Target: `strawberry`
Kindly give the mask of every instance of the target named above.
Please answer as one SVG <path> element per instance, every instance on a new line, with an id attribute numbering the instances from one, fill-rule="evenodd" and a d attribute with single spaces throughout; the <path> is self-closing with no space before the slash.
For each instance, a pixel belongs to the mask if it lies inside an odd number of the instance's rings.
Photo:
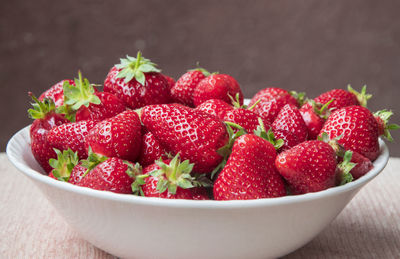
<path id="1" fill-rule="evenodd" d="M 213 192 L 215 200 L 238 200 L 277 197 L 286 195 L 284 183 L 281 177 L 277 172 L 274 166 L 274 161 L 276 156 L 276 152 L 274 147 L 271 143 L 264 139 L 255 135 L 249 134 L 238 137 L 233 146 L 232 152 L 225 166 L 218 176 L 214 184 Z"/>
<path id="2" fill-rule="evenodd" d="M 54 85 L 40 95 L 39 100 L 42 101 L 46 98 L 52 99 L 54 102 L 56 107 L 63 105 L 64 101 L 63 87 L 64 83 L 67 83 L 71 85 L 75 85 L 74 81 L 72 80 L 67 79 L 59 82 Z"/>
<path id="3" fill-rule="evenodd" d="M 125 102 L 129 108 L 134 109 L 142 107 L 146 105 L 165 103 L 170 103 L 170 94 L 168 82 L 156 67 L 156 65 L 149 60 L 142 57 L 139 51 L 136 58 L 127 56 L 127 59 L 121 59 L 121 63 L 112 67 L 105 80 L 104 85 L 104 91 L 112 93 Z"/>
<path id="4" fill-rule="evenodd" d="M 87 158 L 87 154 L 85 146 L 85 138 L 89 131 L 94 127 L 96 123 L 91 120 L 85 120 L 87 121 L 82 121 L 62 124 L 51 129 L 47 135 L 47 139 L 51 146 L 58 149 L 63 150 L 71 149 L 73 152 L 77 152 L 80 159 L 84 159 Z"/>
<path id="5" fill-rule="evenodd" d="M 176 82 L 175 81 L 172 77 L 165 75 L 163 75 L 166 80 L 167 81 L 169 90 L 171 90 L 173 86 L 174 86 Z"/>
<path id="6" fill-rule="evenodd" d="M 112 94 L 104 92 L 98 92 L 86 78 L 82 78 L 82 74 L 79 71 L 79 78 L 74 80 L 74 85 L 69 84 L 68 82 L 64 82 L 63 88 L 64 98 L 64 104 L 57 109 L 57 112 L 64 114 L 72 122 L 76 121 L 87 120 L 101 121 L 101 120 L 112 117 L 126 110 L 126 107 L 122 100 L 121 100 Z"/>
<path id="7" fill-rule="evenodd" d="M 224 120 L 225 116 L 227 112 L 233 110 L 234 108 L 226 102 L 219 99 L 210 99 L 197 106 L 195 109 L 212 115 L 217 117 L 221 120 Z"/>
<path id="8" fill-rule="evenodd" d="M 144 126 L 160 141 L 161 145 L 174 154 L 180 153 L 182 159 L 187 159 L 195 164 L 195 171 L 201 173 L 209 173 L 221 162 L 222 156 L 217 153 L 218 149 L 225 145 L 228 140 L 228 136 L 225 125 L 218 119 L 214 116 L 202 112 L 179 104 L 166 104 L 162 105 L 152 105 L 144 107 L 141 111 L 141 120 Z"/>
<path id="9" fill-rule="evenodd" d="M 337 160 L 335 151 L 329 144 L 318 140 L 309 140 L 311 141 L 306 141 L 294 147 L 279 154 L 274 162 L 279 172 L 285 179 L 288 183 L 293 194 L 300 194 L 320 191 L 335 186 L 335 183 L 337 175 Z"/>
<path id="10" fill-rule="evenodd" d="M 157 160 L 162 157 L 165 158 L 166 156 L 166 150 L 159 142 L 151 132 L 146 132 L 142 137 L 141 151 L 139 157 L 139 163 L 144 167 L 154 163 L 155 160 Z"/>
<path id="11" fill-rule="evenodd" d="M 72 171 L 77 164 L 78 164 L 79 160 L 77 152 L 74 152 L 70 149 L 65 150 L 61 152 L 60 150 L 56 149 L 54 149 L 57 155 L 57 159 L 52 158 L 49 160 L 49 164 L 54 169 L 50 172 L 49 176 L 53 178 L 61 181 L 68 182 Z"/>
<path id="12" fill-rule="evenodd" d="M 393 112 L 385 109 L 374 113 L 374 116 L 378 124 L 378 135 L 381 136 L 385 137 L 385 138 L 390 141 L 394 141 L 391 135 L 390 130 L 396 130 L 400 128 L 400 126 L 396 124 L 388 124 L 390 119 L 393 114 Z"/>
<path id="13" fill-rule="evenodd" d="M 278 152 L 281 152 L 289 149 L 301 143 L 303 141 L 300 141 L 296 135 L 292 132 L 286 130 L 280 129 L 276 129 L 273 131 L 274 137 L 277 140 L 281 139 L 283 140 L 283 144 L 278 150 Z"/>
<path id="14" fill-rule="evenodd" d="M 194 106 L 193 101 L 193 94 L 194 90 L 200 81 L 211 74 L 208 71 L 202 68 L 199 68 L 190 70 L 184 74 L 179 78 L 175 84 L 171 89 L 171 95 L 174 101 L 192 107 Z"/>
<path id="15" fill-rule="evenodd" d="M 334 99 L 329 100 L 326 104 L 316 103 L 315 101 L 311 100 L 311 101 L 304 104 L 299 110 L 306 125 L 308 130 L 308 139 L 311 140 L 316 139 L 326 120 L 329 116 L 330 112 L 327 108 Z"/>
<path id="16" fill-rule="evenodd" d="M 287 103 L 281 110 L 274 121 L 272 125 L 272 130 L 273 128 L 274 133 L 278 130 L 288 131 L 294 134 L 297 138 L 299 142 L 303 142 L 307 139 L 308 131 L 307 127 L 299 110 L 293 105 Z"/>
<path id="17" fill-rule="evenodd" d="M 68 182 L 72 184 L 77 185 L 83 178 L 85 176 L 88 169 L 84 167 L 83 167 L 81 163 L 79 163 L 72 169 Z"/>
<path id="18" fill-rule="evenodd" d="M 140 152 L 141 146 L 141 124 L 138 116 L 136 112 L 132 110 L 127 110 L 111 118 L 103 120 L 95 125 L 89 132 L 85 138 L 85 145 L 87 152 L 91 146 L 93 152 L 110 157 L 118 157 L 126 160 L 135 161 Z"/>
<path id="19" fill-rule="evenodd" d="M 324 105 L 333 99 L 333 101 L 327 106 L 331 111 L 342 108 L 348 106 L 357 105 L 361 105 L 366 107 L 368 100 L 373 96 L 366 93 L 366 86 L 363 87 L 361 93 L 359 93 L 352 88 L 348 84 L 348 90 L 338 89 L 334 89 L 324 93 L 314 99 L 315 103 L 320 103 Z"/>
<path id="20" fill-rule="evenodd" d="M 131 186 L 135 179 L 136 174 L 140 171 L 138 164 L 135 166 L 130 162 L 114 157 L 109 158 L 101 156 L 95 154 L 90 152 L 88 160 L 82 161 L 82 165 L 89 168 L 87 173 L 77 184 L 78 186 L 87 187 L 93 189 L 105 191 L 109 191 L 117 193 L 123 193 L 127 194 L 132 193 Z"/>
<path id="21" fill-rule="evenodd" d="M 379 155 L 378 130 L 378 124 L 372 113 L 367 108 L 360 106 L 346 106 L 346 107 L 336 110 L 331 114 L 325 123 L 319 135 L 321 136 L 324 132 L 328 134 L 329 138 L 332 139 L 342 136 L 338 141 L 339 144 L 343 145 L 345 149 L 357 152 L 366 157 L 372 161 Z"/>
<path id="22" fill-rule="evenodd" d="M 31 150 L 33 155 L 36 160 L 45 171 L 47 174 L 53 169 L 49 164 L 49 159 L 56 158 L 56 154 L 47 139 L 47 136 L 50 130 L 55 127 L 64 123 L 69 122 L 61 115 L 54 112 L 56 108 L 54 102 L 50 99 L 45 98 L 42 102 L 37 99 L 31 92 L 30 95 L 33 100 L 36 103 L 32 103 L 33 108 L 28 110 L 29 116 L 34 120 L 30 128 Z"/>
<path id="23" fill-rule="evenodd" d="M 171 160 L 160 160 L 149 166 L 143 170 L 143 175 L 138 178 L 142 181 L 140 186 L 142 195 L 148 197 L 155 197 L 171 199 L 181 199 L 202 200 L 209 199 L 204 187 L 210 186 L 212 183 L 203 176 L 200 181 L 194 177 L 190 175 L 194 165 L 189 163 L 189 159 L 181 162 L 178 154 Z M 138 191 L 138 184 L 133 184 L 132 187 L 134 193 Z"/>
<path id="24" fill-rule="evenodd" d="M 236 96 L 236 94 L 239 94 L 240 100 L 240 104 L 243 105 L 243 95 L 238 84 L 235 79 L 227 75 L 221 74 L 211 74 L 199 82 L 193 92 L 193 105 L 197 106 L 206 101 L 210 99 L 219 99 L 224 101 L 230 104 L 230 100 L 229 96 Z"/>
<path id="25" fill-rule="evenodd" d="M 245 109 L 241 108 L 236 108 L 238 109 L 234 109 L 227 112 L 224 118 L 224 121 L 232 122 L 239 125 L 244 128 L 246 132 L 251 133 L 253 133 L 256 129 L 259 124 L 259 120 L 260 116 L 250 110 Z M 270 126 L 268 121 L 264 120 L 263 119 L 263 124 L 267 126 L 268 129 Z"/>
<path id="26" fill-rule="evenodd" d="M 264 89 L 263 89 L 256 93 L 251 100 L 249 105 L 251 106 L 255 104 L 259 99 L 270 99 L 268 100 L 275 99 L 283 99 L 285 104 L 291 104 L 296 106 L 300 105 L 299 104 L 296 98 L 289 92 L 283 89 L 275 87 L 269 87 Z M 304 94 L 300 94 L 301 99 L 302 98 Z"/>

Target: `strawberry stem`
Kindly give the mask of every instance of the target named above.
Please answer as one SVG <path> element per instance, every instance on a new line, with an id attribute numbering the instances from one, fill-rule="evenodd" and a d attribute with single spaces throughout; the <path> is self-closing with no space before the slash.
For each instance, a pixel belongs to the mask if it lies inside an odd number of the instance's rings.
<path id="1" fill-rule="evenodd" d="M 366 107 L 367 107 L 367 104 L 368 100 L 372 98 L 372 96 L 371 94 L 367 94 L 366 91 L 367 86 L 365 84 L 362 88 L 361 92 L 358 92 L 352 88 L 350 84 L 348 84 L 347 89 L 349 92 L 354 94 L 359 102 L 361 106 Z"/>

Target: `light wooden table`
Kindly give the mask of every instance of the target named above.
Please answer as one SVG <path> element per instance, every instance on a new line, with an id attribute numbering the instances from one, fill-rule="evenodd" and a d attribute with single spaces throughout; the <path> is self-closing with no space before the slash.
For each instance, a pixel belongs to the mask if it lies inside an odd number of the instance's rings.
<path id="1" fill-rule="evenodd" d="M 362 189 L 344 210 L 321 234 L 308 244 L 284 258 L 400 258 L 400 158 L 391 158 L 384 172 Z M 76 232 L 69 227 L 32 182 L 13 167 L 4 153 L 0 153 L 0 258 L 115 258 L 80 238 Z"/>

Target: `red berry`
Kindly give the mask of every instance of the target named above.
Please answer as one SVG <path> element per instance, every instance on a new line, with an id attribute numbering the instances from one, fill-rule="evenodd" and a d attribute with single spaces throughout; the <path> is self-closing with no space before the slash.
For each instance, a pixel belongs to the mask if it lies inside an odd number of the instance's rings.
<path id="1" fill-rule="evenodd" d="M 175 84 L 171 89 L 171 95 L 174 101 L 192 107 L 194 106 L 193 101 L 193 94 L 194 90 L 200 81 L 210 74 L 209 72 L 202 69 L 195 69 L 187 72 L 180 77 Z"/>

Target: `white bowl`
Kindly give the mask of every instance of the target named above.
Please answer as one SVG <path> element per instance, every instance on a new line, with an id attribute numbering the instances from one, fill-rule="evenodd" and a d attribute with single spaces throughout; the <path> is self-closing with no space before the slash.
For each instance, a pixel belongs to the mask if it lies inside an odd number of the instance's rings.
<path id="1" fill-rule="evenodd" d="M 7 154 L 11 162 L 37 185 L 67 222 L 84 238 L 96 246 L 114 255 L 124 258 L 276 258 L 287 254 L 306 244 L 322 231 L 342 210 L 360 189 L 382 171 L 387 163 L 389 155 L 386 145 L 380 140 L 381 154 L 374 163 L 374 168 L 364 176 L 357 180 L 348 184 L 315 193 L 277 198 L 241 201 L 207 201 L 173 200 L 141 197 L 94 190 L 55 180 L 45 175 L 33 157 L 30 150 L 29 126 L 21 130 L 12 137 L 7 146 Z"/>

